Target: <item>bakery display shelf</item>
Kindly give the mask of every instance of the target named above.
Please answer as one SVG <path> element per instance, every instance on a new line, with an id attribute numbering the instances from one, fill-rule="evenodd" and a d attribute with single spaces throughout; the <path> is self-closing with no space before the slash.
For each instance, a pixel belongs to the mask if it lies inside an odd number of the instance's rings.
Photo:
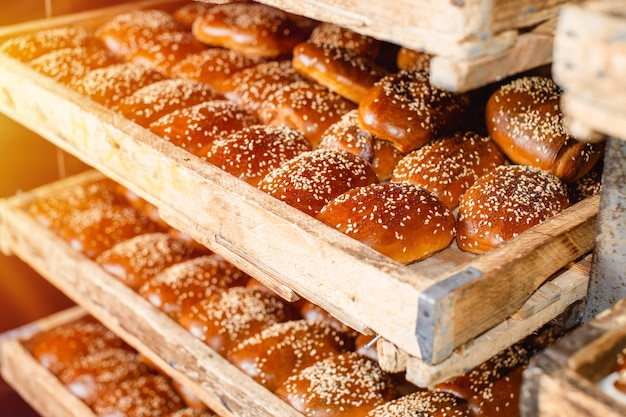
<path id="1" fill-rule="evenodd" d="M 536 356 L 525 370 L 521 404 L 523 417 L 554 417 L 568 415 L 591 417 L 616 417 L 626 415 L 626 395 L 613 388 L 618 355 L 626 346 L 626 299 L 622 299 L 611 308 L 602 313 L 588 323 L 569 333 L 561 340 Z"/>
<path id="2" fill-rule="evenodd" d="M 555 40 L 553 74 L 556 82 L 564 89 L 563 106 L 570 132 L 582 140 L 601 140 L 605 134 L 626 140 L 626 84 L 623 79 L 626 72 L 626 52 L 624 36 L 626 32 L 626 0 L 595 0 L 573 5 L 564 6 L 558 20 Z"/>
<path id="3" fill-rule="evenodd" d="M 53 194 L 61 188 L 103 177 L 97 171 L 88 172 L 44 187 L 34 193 L 21 195 L 1 208 L 0 241 L 5 252 L 15 254 L 34 268 L 37 272 L 107 327 L 144 355 L 161 370 L 187 387 L 215 412 L 225 417 L 262 416 L 275 416 L 296 417 L 301 415 L 269 391 L 245 375 L 229 362 L 130 289 L 105 272 L 99 265 L 81 255 L 45 228 L 40 227 L 27 213 L 16 207 L 12 209 L 7 207 L 17 202 L 24 203 L 37 196 Z"/>
<path id="4" fill-rule="evenodd" d="M 208 164 L 126 119 L 119 114 L 101 106 L 9 57 L 0 56 L 0 111 L 122 184 L 157 206 L 166 220 L 291 300 L 301 296 L 315 302 L 352 327 L 364 333 L 379 334 L 402 352 L 428 366 L 441 363 L 462 345 L 509 319 L 551 275 L 593 249 L 598 196 L 591 197 L 485 255 L 473 256 L 452 247 L 424 261 L 408 266 L 404 266 Z M 556 304 L 555 315 L 560 314 L 574 299 L 558 293 L 548 298 Z M 525 318 L 528 333 L 540 327 L 543 323 L 537 314 Z M 92 24 L 106 12 L 94 11 L 87 20 Z M 489 356 L 497 352 L 491 342 L 482 347 Z M 54 18 L 35 27 L 60 25 Z M 5 28 L 4 39 L 12 33 L 10 28 Z M 519 340 L 527 334 L 514 334 Z"/>
<path id="5" fill-rule="evenodd" d="M 403 0 L 390 2 L 354 0 L 309 0 L 296 2 L 287 0 L 260 0 L 260 2 L 275 6 L 294 13 L 337 24 L 376 38 L 414 49 L 426 51 L 435 55 L 431 67 L 431 80 L 434 84 L 452 91 L 466 91 L 483 86 L 511 75 L 551 63 L 554 21 L 560 6 L 571 2 L 566 0 L 476 0 L 454 1 L 424 0 Z"/>
<path id="6" fill-rule="evenodd" d="M 235 415 L 241 415 L 238 410 L 261 406 L 257 400 L 274 413 L 277 406 L 275 397 L 266 398 L 267 392 L 249 380 L 243 381 L 237 370 L 138 295 L 110 276 L 96 264 L 77 253 L 50 231 L 40 225 L 24 210 L 32 201 L 47 195 L 53 195 L 62 189 L 103 177 L 98 171 L 89 171 L 4 200 L 0 204 L 0 240 L 4 252 L 15 254 L 35 268 L 44 277 L 141 352 L 145 352 L 158 364 L 171 372 L 174 378 L 193 384 L 210 406 L 219 412 L 216 401 Z M 435 383 L 465 372 L 522 338 L 556 317 L 568 307 L 585 296 L 588 279 L 588 259 L 569 265 L 541 288 L 509 319 L 458 349 L 447 359 L 436 365 L 429 365 L 396 349 L 386 341 L 379 344 L 382 366 L 397 372 L 405 371 L 409 380 L 420 386 L 431 386 Z M 255 415 L 267 415 L 254 408 Z M 249 395 L 252 399 L 241 400 Z M 291 415 L 281 413 L 273 415 Z"/>
<path id="7" fill-rule="evenodd" d="M 23 342 L 38 333 L 50 330 L 60 325 L 71 322 L 85 315 L 84 309 L 78 307 L 74 307 L 36 321 L 17 329 L 20 332 L 12 332 L 11 337 L 3 338 L 0 344 L 1 373 L 3 378 L 41 417 L 96 417 L 94 413 L 86 404 L 73 394 L 51 373 L 45 368 L 32 356 Z"/>

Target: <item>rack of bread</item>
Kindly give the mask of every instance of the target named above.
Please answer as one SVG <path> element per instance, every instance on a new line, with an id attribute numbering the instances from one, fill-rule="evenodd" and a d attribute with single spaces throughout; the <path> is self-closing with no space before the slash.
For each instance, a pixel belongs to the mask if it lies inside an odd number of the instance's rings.
<path id="1" fill-rule="evenodd" d="M 220 416 L 301 414 L 228 361 L 225 353 L 188 318 L 178 322 L 141 295 L 141 284 L 116 275 L 121 266 L 106 267 L 101 248 L 111 249 L 126 226 L 112 225 L 115 232 L 98 240 L 91 253 L 81 237 L 58 232 L 60 210 L 55 198 L 111 178 L 150 220 L 151 227 L 133 235 L 170 231 L 191 250 L 214 252 L 272 294 L 285 309 L 311 303 L 349 329 L 371 339 L 377 364 L 383 372 L 401 373 L 410 384 L 428 389 L 460 376 L 517 343 L 576 306 L 586 296 L 599 200 L 597 171 L 602 145 L 570 141 L 561 126 L 558 87 L 539 71 L 488 85 L 497 79 L 550 62 L 526 43 L 538 33 L 525 29 L 555 16 L 560 2 L 540 6 L 530 2 L 503 5 L 456 3 L 426 7 L 425 15 L 471 22 L 460 31 L 438 34 L 409 17 L 390 31 L 382 31 L 397 8 L 362 10 L 322 3 L 238 2 L 219 4 L 148 1 L 4 28 L 0 34 L 0 111 L 97 169 L 0 202 L 0 243 L 4 252 L 16 254 L 172 378 L 183 383 Z M 236 43 L 247 36 L 219 37 L 239 25 L 248 30 L 260 20 L 242 13 L 253 8 L 269 13 L 259 21 L 274 23 L 281 36 L 246 45 Z M 464 67 L 465 77 L 503 54 L 502 66 L 517 65 L 485 77 L 453 84 L 438 78 L 452 67 Z M 557 152 L 542 143 L 520 151 L 515 136 L 523 129 L 560 138 Z M 354 29 L 343 33 L 365 44 L 361 52 L 313 39 L 339 27 Z M 411 67 L 399 58 L 411 48 L 436 53 L 427 69 Z M 449 183 L 419 170 L 428 158 L 447 161 Z M 545 127 L 530 117 L 532 106 L 541 106 L 554 124 Z M 504 214 L 487 220 L 481 208 L 496 201 Z M 67 44 L 40 53 L 58 32 Z M 365 144 L 338 145 L 336 137 L 351 135 Z M 543 158 L 553 151 L 567 156 L 545 164 Z M 542 61 L 515 59 L 520 50 Z M 410 104 L 417 94 L 429 108 Z M 478 18 L 486 10 L 493 10 L 487 22 Z M 579 193 L 584 178 L 593 185 Z M 328 170 L 334 179 L 317 179 Z M 530 40 L 541 49 L 552 45 Z M 524 103 L 521 110 L 504 103 Z"/>

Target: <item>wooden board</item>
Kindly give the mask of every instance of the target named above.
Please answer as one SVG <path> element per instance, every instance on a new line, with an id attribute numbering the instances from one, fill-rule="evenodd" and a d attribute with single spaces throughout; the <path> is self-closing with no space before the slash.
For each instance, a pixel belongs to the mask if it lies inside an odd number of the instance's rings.
<path id="1" fill-rule="evenodd" d="M 532 360 L 524 375 L 522 403 L 522 417 L 554 417 L 567 415 L 589 417 L 616 417 L 626 415 L 626 403 L 623 398 L 604 388 L 601 384 L 614 369 L 619 352 L 626 347 L 626 299 L 623 299 L 612 308 L 603 313 L 590 322 L 567 335 L 559 342 L 542 352 Z"/>
<path id="2" fill-rule="evenodd" d="M 590 251 L 593 246 L 598 197 L 592 197 L 497 249 L 479 257 L 463 253 L 452 247 L 425 261 L 405 267 L 210 165 L 122 117 L 12 59 L 0 55 L 0 111 L 36 132 L 158 206 L 166 220 L 270 286 L 283 289 L 282 293 L 302 296 L 320 305 L 349 325 L 362 332 L 379 334 L 408 354 L 430 364 L 441 362 L 461 345 L 506 320 L 555 272 Z M 50 28 L 58 23 L 52 19 L 47 22 Z M 97 12 L 88 19 L 94 25 Z"/>
<path id="3" fill-rule="evenodd" d="M 21 338 L 3 338 L 0 347 L 1 371 L 3 380 L 7 382 L 42 417 L 96 417 L 92 410 L 83 402 L 69 391 L 56 377 L 36 361 L 20 341 L 39 332 L 46 331 L 58 326 L 72 321 L 84 315 L 84 311 L 80 308 L 72 308 L 37 321 L 18 329 L 18 333 L 13 331 L 12 336 L 18 336 Z"/>
<path id="4" fill-rule="evenodd" d="M 626 139 L 626 84 L 623 79 L 626 72 L 626 49 L 624 39 L 626 31 L 626 1 L 622 0 L 586 1 L 580 4 L 565 6 L 559 16 L 555 40 L 553 72 L 555 80 L 565 91 L 563 98 L 563 108 L 567 117 L 566 122 L 571 133 L 582 140 L 597 141 L 607 135 Z"/>
<path id="5" fill-rule="evenodd" d="M 97 171 L 90 171 L 11 198 L 0 203 L 0 239 L 4 251 L 14 253 L 32 266 L 53 284 L 140 351 L 171 372 L 174 377 L 196 387 L 199 396 L 219 412 L 221 404 L 228 403 L 228 410 L 237 410 L 234 415 L 253 406 L 258 407 L 255 401 L 262 401 L 266 407 L 278 406 L 266 397 L 266 391 L 250 381 L 242 383 L 237 370 L 140 297 L 104 272 L 98 265 L 78 254 L 51 232 L 38 224 L 22 209 L 35 199 L 54 194 L 60 189 L 102 177 Z M 406 358 L 407 377 L 418 385 L 427 386 L 459 374 L 481 363 L 491 356 L 521 339 L 563 312 L 568 306 L 584 297 L 588 278 L 588 269 L 582 263 L 568 267 L 530 298 L 514 316 L 457 350 L 448 358 L 433 366 L 402 351 Z M 255 400 L 239 398 L 250 394 Z M 220 398 L 220 404 L 215 404 L 215 397 Z"/>

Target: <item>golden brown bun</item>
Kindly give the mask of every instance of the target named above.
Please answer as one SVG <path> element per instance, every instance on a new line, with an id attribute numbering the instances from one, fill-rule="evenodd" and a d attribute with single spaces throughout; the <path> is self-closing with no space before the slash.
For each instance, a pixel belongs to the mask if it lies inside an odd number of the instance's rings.
<path id="1" fill-rule="evenodd" d="M 345 151 L 328 149 L 319 149 L 301 154 L 272 171 L 259 183 L 258 188 L 272 196 L 312 216 L 316 215 L 325 204 L 337 196 L 353 188 L 379 182 L 376 174 L 370 164 L 354 154 Z"/>
<path id="2" fill-rule="evenodd" d="M 242 53 L 231 50 L 219 48 L 209 48 L 197 53 L 191 54 L 181 60 L 171 68 L 170 75 L 174 78 L 189 79 L 208 84 L 219 92 L 224 92 L 223 82 L 238 71 L 257 65 L 265 60 L 261 58 L 248 56 Z"/>
<path id="3" fill-rule="evenodd" d="M 177 394 L 179 395 L 188 409 L 195 410 L 197 414 L 191 413 L 187 415 L 190 417 L 196 416 L 200 417 L 205 416 L 209 417 L 216 416 L 212 413 L 209 413 L 209 408 L 189 387 L 178 381 L 172 380 L 172 385 Z M 186 414 L 182 414 L 183 417 Z M 177 413 L 181 411 L 180 409 Z"/>
<path id="4" fill-rule="evenodd" d="M 322 22 L 314 28 L 309 38 L 311 42 L 331 45 L 341 47 L 352 51 L 359 55 L 374 59 L 378 57 L 381 47 L 381 42 L 369 36 L 363 35 L 346 28 L 327 22 Z"/>
<path id="5" fill-rule="evenodd" d="M 146 233 L 119 243 L 100 254 L 95 260 L 104 270 L 133 290 L 137 290 L 147 281 L 166 268 L 196 255 L 193 248 L 173 238 L 167 233 Z"/>
<path id="6" fill-rule="evenodd" d="M 391 182 L 408 182 L 425 188 L 432 192 L 451 209 L 456 207 L 462 194 L 480 177 L 496 167 L 505 163 L 505 157 L 498 147 L 487 137 L 482 137 L 473 131 L 463 133 L 456 133 L 434 141 L 409 153 L 400 160 L 394 170 L 391 178 Z"/>
<path id="7" fill-rule="evenodd" d="M 150 375 L 123 381 L 115 389 L 107 391 L 95 401 L 92 408 L 98 416 L 134 416 L 153 417 L 168 415 L 173 412 L 182 409 L 184 405 L 182 400 L 174 390 L 168 378 L 160 375 Z"/>
<path id="8" fill-rule="evenodd" d="M 356 332 L 339 320 L 333 316 L 327 311 L 321 307 L 305 299 L 301 299 L 299 307 L 299 312 L 303 319 L 312 322 L 317 322 L 326 324 L 339 331 L 348 335 L 352 338 L 356 337 Z"/>
<path id="9" fill-rule="evenodd" d="M 66 369 L 73 363 L 81 358 L 106 349 L 130 349 L 121 339 L 103 325 L 90 316 L 86 316 L 73 322 L 64 324 L 39 334 L 29 341 L 29 350 L 34 358 L 43 366 L 56 375 L 58 375 Z"/>
<path id="10" fill-rule="evenodd" d="M 29 208 L 29 213 L 41 224 L 49 228 L 75 250 L 92 259 L 116 244 L 143 233 L 156 232 L 160 228 L 147 217 L 132 207 L 128 203 L 117 191 L 117 184 L 110 180 L 104 179 L 95 182 L 68 188 L 58 192 L 54 195 L 34 202 Z"/>
<path id="11" fill-rule="evenodd" d="M 525 347 L 523 343 L 518 343 L 496 355 L 465 374 L 436 385 L 435 390 L 450 393 L 467 402 L 473 415 L 487 417 L 510 416 L 520 416 L 519 405 L 523 372 L 532 354 L 532 350 Z"/>
<path id="12" fill-rule="evenodd" d="M 287 379 L 276 391 L 276 395 L 288 403 L 298 411 L 308 416 L 321 417 L 363 417 L 372 409 L 396 397 L 395 387 L 390 377 L 381 370 L 378 364 L 353 352 L 332 356 L 302 370 L 297 374 Z"/>
<path id="13" fill-rule="evenodd" d="M 149 367 L 139 359 L 137 353 L 128 349 L 110 348 L 75 359 L 72 364 L 59 373 L 58 377 L 61 381 L 71 392 L 91 407 L 96 400 L 106 392 L 114 389 L 121 381 L 137 378 L 141 376 L 147 376 L 150 372 Z"/>
<path id="14" fill-rule="evenodd" d="M 221 88 L 225 97 L 239 104 L 252 111 L 256 111 L 267 98 L 273 93 L 279 89 L 289 84 L 303 79 L 301 75 L 293 69 L 291 61 L 268 61 L 243 69 L 235 73 L 224 81 Z"/>
<path id="15" fill-rule="evenodd" d="M 372 165 L 380 181 L 386 181 L 390 179 L 397 162 L 405 155 L 396 148 L 390 142 L 382 140 L 361 128 L 358 121 L 358 112 L 356 109 L 345 113 L 339 121 L 333 124 L 323 133 L 318 148 L 323 149 L 341 149 L 356 154 Z"/>
<path id="16" fill-rule="evenodd" d="M 602 187 L 602 180 L 603 162 L 601 159 L 589 172 L 579 179 L 573 182 L 567 184 L 570 201 L 571 205 L 584 199 L 600 192 Z"/>
<path id="17" fill-rule="evenodd" d="M 208 410 L 204 410 L 196 409 L 188 407 L 176 411 L 172 413 L 167 415 L 167 417 L 218 417 L 216 414 Z"/>
<path id="18" fill-rule="evenodd" d="M 318 145 L 325 130 L 331 125 L 341 119 L 342 115 L 356 107 L 353 103 L 337 94 L 330 91 L 318 84 L 306 81 L 297 81 L 277 90 L 262 103 L 257 112 L 258 116 L 262 123 L 274 125 L 284 125 L 302 131 L 314 148 Z"/>
<path id="19" fill-rule="evenodd" d="M 469 104 L 469 97 L 464 94 L 455 94 L 435 87 L 430 84 L 427 73 L 420 71 L 402 71 L 385 77 L 375 84 L 363 98 L 359 104 L 359 120 L 362 128 L 383 139 L 393 142 L 396 147 L 403 152 L 407 153 L 426 144 L 436 137 L 454 130 L 462 121 L 462 116 Z"/>
<path id="20" fill-rule="evenodd" d="M 149 85 L 138 90 L 121 100 L 119 104 L 115 109 L 131 120 L 144 127 L 148 127 L 153 122 L 165 115 L 186 107 L 190 107 L 211 100 L 218 100 L 223 98 L 209 86 L 195 81 L 187 80 L 175 80 L 167 79 Z"/>
<path id="21" fill-rule="evenodd" d="M 592 144 L 579 142 L 569 136 L 564 127 L 562 114 L 559 106 L 561 92 L 556 84 L 549 78 L 545 77 L 521 77 L 501 86 L 490 98 L 487 104 L 485 116 L 489 134 L 512 162 L 519 164 L 533 166 L 548 171 L 567 182 L 575 181 L 585 175 L 596 163 L 602 155 L 602 144 Z"/>
<path id="22" fill-rule="evenodd" d="M 132 94 L 139 89 L 155 82 L 164 80 L 165 76 L 155 70 L 128 63 L 120 63 L 89 71 L 85 76 L 75 81 L 71 86 L 77 91 L 88 96 L 93 100 L 108 107 L 113 107 L 119 104 L 122 99 Z"/>
<path id="23" fill-rule="evenodd" d="M 185 27 L 174 19 L 171 14 L 161 10 L 153 9 L 143 9 L 141 10 L 135 10 L 115 16 L 114 18 L 106 22 L 96 29 L 95 36 L 115 55 L 126 61 L 131 55 L 154 37 L 165 32 L 184 31 Z"/>
<path id="24" fill-rule="evenodd" d="M 144 215 L 153 222 L 158 225 L 158 227 L 164 231 L 165 231 L 171 228 L 160 216 L 159 208 L 155 205 L 142 198 L 131 190 L 118 183 L 116 191 L 123 196 L 130 206 L 137 210 L 140 213 Z"/>
<path id="25" fill-rule="evenodd" d="M 244 128 L 258 123 L 257 117 L 238 105 L 226 100 L 211 100 L 192 106 L 179 109 L 163 116 L 151 123 L 149 127 L 152 132 L 178 146 L 196 155 L 201 155 L 200 151 L 215 140 Z"/>
<path id="26" fill-rule="evenodd" d="M 368 413 L 365 417 L 405 417 L 409 416 L 414 417 L 475 417 L 476 415 L 471 412 L 466 401 L 455 396 L 449 393 L 437 391 L 418 391 L 399 398 L 377 407 Z M 513 414 L 505 414 L 509 417 L 513 417 Z"/>
<path id="27" fill-rule="evenodd" d="M 91 46 L 89 47 L 79 47 L 62 49 L 50 52 L 40 56 L 30 62 L 31 67 L 37 71 L 45 75 L 50 77 L 63 84 L 72 85 L 87 74 L 92 70 L 108 66 L 119 62 L 104 49 L 98 46 Z"/>
<path id="28" fill-rule="evenodd" d="M 204 300 L 190 308 L 188 313 L 181 316 L 178 322 L 194 336 L 201 340 L 218 353 L 224 356 L 239 343 L 273 324 L 290 320 L 296 318 L 289 305 L 281 299 L 267 291 L 243 287 L 233 287 L 224 291 L 216 292 Z"/>
<path id="29" fill-rule="evenodd" d="M 194 21 L 192 28 L 192 32 L 197 39 L 205 44 L 239 51 L 249 55 L 271 58 L 282 56 L 289 54 L 294 46 L 307 38 L 308 34 L 301 26 L 286 13 L 270 6 L 254 3 L 232 3 L 212 7 Z"/>
<path id="30" fill-rule="evenodd" d="M 415 71 L 419 70 L 429 72 L 430 70 L 430 63 L 433 56 L 430 54 L 423 51 L 419 51 L 411 49 L 405 47 L 401 47 L 398 52 L 396 59 L 397 66 L 400 70 L 411 71 Z"/>
<path id="31" fill-rule="evenodd" d="M 227 355 L 227 359 L 246 374 L 271 391 L 275 390 L 288 378 L 302 369 L 311 365 L 318 361 L 346 350 L 347 338 L 342 334 L 325 324 L 309 322 L 304 320 L 293 320 L 281 323 L 277 323 L 265 329 L 259 333 L 241 342 Z"/>
<path id="32" fill-rule="evenodd" d="M 483 253 L 513 238 L 524 231 L 559 213 L 569 206 L 567 189 L 564 184 L 558 177 L 537 168 L 519 165 L 509 165 L 496 168 L 476 181 L 461 198 L 459 206 L 457 244 L 461 250 L 478 254 Z"/>
<path id="33" fill-rule="evenodd" d="M 172 67 L 176 64 L 190 55 L 198 53 L 206 49 L 206 46 L 196 40 L 191 33 L 183 31 L 172 31 L 157 34 L 142 44 L 141 47 L 129 54 L 128 59 L 129 62 L 157 70 L 168 76 L 172 76 Z"/>
<path id="34" fill-rule="evenodd" d="M 355 340 L 355 352 L 363 356 L 371 359 L 377 362 L 379 361 L 377 347 L 377 342 L 375 342 L 376 335 L 370 335 L 358 334 Z"/>
<path id="35" fill-rule="evenodd" d="M 245 285 L 249 276 L 216 254 L 210 254 L 180 262 L 165 269 L 147 281 L 139 288 L 138 293 L 156 307 L 177 321 L 182 314 L 187 314 L 192 306 L 207 298 L 216 291 L 220 291 L 231 287 Z"/>
<path id="36" fill-rule="evenodd" d="M 351 50 L 339 46 L 335 46 L 323 43 L 316 43 L 308 41 L 299 44 L 294 48 L 292 62 L 294 69 L 306 77 L 315 81 L 332 91 L 358 104 L 362 98 L 375 83 L 388 73 L 372 60 Z"/>
<path id="37" fill-rule="evenodd" d="M 172 13 L 172 17 L 178 22 L 184 25 L 188 29 L 190 30 L 194 21 L 200 16 L 207 12 L 211 8 L 215 6 L 215 4 L 206 2 L 197 1 L 193 1 L 176 8 Z"/>
<path id="38" fill-rule="evenodd" d="M 302 153 L 311 150 L 311 145 L 302 132 L 283 126 L 254 125 L 217 139 L 200 151 L 198 155 L 203 159 L 248 183 L 256 187 L 261 179 L 274 169 Z"/>
<path id="39" fill-rule="evenodd" d="M 29 62 L 36 58 L 47 53 L 63 49 L 70 48 L 84 47 L 98 43 L 98 41 L 88 33 L 86 29 L 79 27 L 68 26 L 38 31 L 9 39 L 0 44 L 0 52 L 8 55 L 23 62 Z"/>
<path id="40" fill-rule="evenodd" d="M 354 188 L 335 198 L 322 208 L 318 215 L 317 219 L 389 257 L 403 264 L 408 264 L 425 258 L 448 247 L 455 237 L 455 219 L 444 203 L 429 191 L 411 184 L 399 183 L 385 183 Z"/>

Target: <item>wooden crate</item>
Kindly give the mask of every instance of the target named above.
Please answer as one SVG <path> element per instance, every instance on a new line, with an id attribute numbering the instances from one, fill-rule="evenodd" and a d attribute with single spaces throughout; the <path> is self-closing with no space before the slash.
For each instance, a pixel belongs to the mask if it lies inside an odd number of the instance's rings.
<path id="1" fill-rule="evenodd" d="M 37 362 L 29 352 L 22 342 L 38 333 L 50 330 L 60 325 L 74 321 L 85 314 L 82 308 L 77 307 L 60 312 L 17 329 L 9 334 L 2 334 L 2 343 L 0 343 L 0 354 L 2 378 L 42 417 L 96 417 L 92 410 L 83 402 L 69 391 L 55 376 Z"/>
<path id="2" fill-rule="evenodd" d="M 626 397 L 616 395 L 602 385 L 610 382 L 611 374 L 614 369 L 619 352 L 626 348 L 626 299 L 623 299 L 612 308 L 606 311 L 588 323 L 567 335 L 561 340 L 535 357 L 525 371 L 521 404 L 523 417 L 549 417 L 572 416 L 597 417 L 617 417 L 626 415 Z"/>
<path id="3" fill-rule="evenodd" d="M 316 19 L 335 23 L 373 37 L 419 50 L 425 50 L 436 55 L 431 68 L 431 80 L 434 84 L 453 91 L 466 91 L 551 62 L 554 21 L 560 6 L 570 2 L 566 0 L 455 0 L 451 1 L 429 0 L 400 0 L 388 2 L 373 0 L 313 0 L 301 1 L 279 0 L 260 0 L 261 2 Z"/>
<path id="4" fill-rule="evenodd" d="M 563 106 L 569 131 L 581 139 L 593 141 L 602 139 L 606 134 L 622 139 L 626 138 L 626 85 L 624 78 L 626 71 L 626 49 L 624 41 L 626 30 L 626 0 L 601 0 L 599 1 L 587 1 L 580 4 L 565 6 L 559 16 L 555 40 L 553 74 L 556 82 L 566 91 L 563 97 Z"/>
<path id="5" fill-rule="evenodd" d="M 485 359 L 536 329 L 584 296 L 584 292 L 567 290 L 544 284 L 549 277 L 590 251 L 593 246 L 598 197 L 592 197 L 485 255 L 477 256 L 462 252 L 453 246 L 427 260 L 408 266 L 401 265 L 289 206 L 272 198 L 239 180 L 208 164 L 115 113 L 6 56 L 0 56 L 0 111 L 33 130 L 158 206 L 165 219 L 291 300 L 302 296 L 320 305 L 352 327 L 364 333 L 379 334 L 401 354 L 410 357 L 419 384 L 432 383 L 431 372 L 420 369 L 446 365 L 457 349 L 496 326 L 502 329 L 497 339 L 484 338 L 484 345 L 473 348 Z M 4 29 L 0 40 L 26 32 L 73 23 L 92 27 L 125 9 L 118 7 L 99 11 Z M 541 286 L 547 297 L 534 314 L 523 315 L 521 327 L 505 325 Z M 6 218 L 4 224 L 15 220 Z"/>

